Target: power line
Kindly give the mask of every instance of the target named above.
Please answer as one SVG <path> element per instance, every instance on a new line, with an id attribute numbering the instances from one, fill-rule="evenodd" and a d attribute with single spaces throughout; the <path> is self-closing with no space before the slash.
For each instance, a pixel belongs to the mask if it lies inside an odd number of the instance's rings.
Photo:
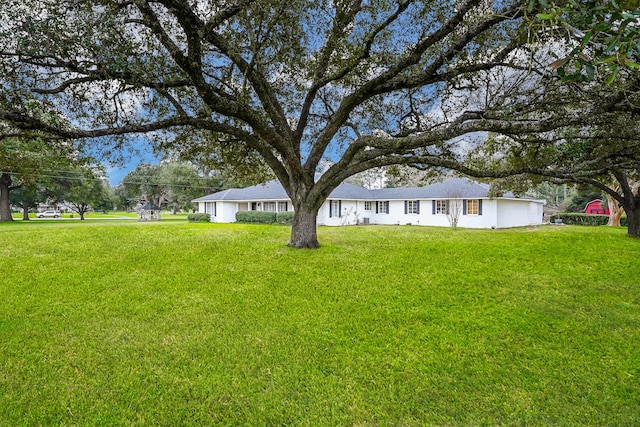
<path id="1" fill-rule="evenodd" d="M 147 185 L 155 187 L 173 187 L 199 189 L 205 189 L 212 188 L 214 185 L 203 185 L 183 184 L 171 182 L 160 182 L 138 181 L 123 180 L 118 186 L 112 188 L 124 185 Z M 107 178 L 93 178 L 82 176 L 82 172 L 65 170 L 44 170 L 50 172 L 59 172 L 59 174 L 38 174 L 39 177 L 58 179 L 94 181 L 106 182 Z M 0 173 L 6 173 L 21 176 L 29 175 L 28 173 L 22 172 L 0 171 Z M 152 175 L 137 175 L 136 178 L 148 179 L 150 180 L 155 177 Z M 205 180 L 216 179 L 211 177 L 204 177 L 196 176 L 189 179 Z"/>

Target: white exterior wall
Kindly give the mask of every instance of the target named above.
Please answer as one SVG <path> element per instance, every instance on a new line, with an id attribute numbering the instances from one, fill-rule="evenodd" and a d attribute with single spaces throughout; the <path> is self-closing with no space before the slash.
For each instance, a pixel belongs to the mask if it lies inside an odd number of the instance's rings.
<path id="1" fill-rule="evenodd" d="M 217 202 L 217 213 L 215 222 L 228 223 L 236 221 L 235 216 L 238 209 L 238 202 Z"/>
<path id="2" fill-rule="evenodd" d="M 341 200 L 341 216 L 329 217 L 329 201 L 324 202 L 318 213 L 317 220 L 318 225 L 338 226 L 362 224 L 367 217 L 370 224 L 391 225 L 405 224 L 450 227 L 450 223 L 446 214 L 432 214 L 432 199 L 424 200 L 420 201 L 420 214 L 404 214 L 404 200 L 389 200 L 389 214 L 376 213 L 376 202 L 371 200 L 371 210 L 364 210 L 365 200 Z M 524 200 L 482 199 L 482 215 L 466 215 L 460 214 L 458 226 L 466 228 L 503 228 L 534 225 L 542 224 L 542 214 L 543 204 L 533 201 Z M 198 202 L 198 212 L 211 213 L 211 222 L 224 223 L 231 223 L 236 221 L 235 216 L 239 210 L 246 210 L 251 205 L 246 202 L 216 201 L 216 215 L 213 215 L 213 202 Z M 288 202 L 288 210 L 293 211 L 292 204 Z"/>
<path id="3" fill-rule="evenodd" d="M 220 202 L 202 202 L 198 202 L 198 212 L 201 213 L 206 213 L 210 214 L 210 222 L 218 222 L 220 221 L 216 221 L 216 218 L 214 214 L 215 210 L 219 205 L 219 203 Z M 218 204 L 218 206 L 216 206 L 216 203 Z"/>
<path id="4" fill-rule="evenodd" d="M 543 222 L 543 209 L 544 205 L 541 203 L 531 202 L 531 200 L 528 204 L 529 210 L 529 225 L 541 225 Z"/>
<path id="5" fill-rule="evenodd" d="M 482 215 L 472 215 L 469 214 L 465 215 L 461 214 L 459 218 L 458 225 L 459 227 L 468 228 L 487 228 L 496 227 L 497 200 L 486 199 L 482 199 Z"/>
<path id="6" fill-rule="evenodd" d="M 211 216 L 211 222 L 222 223 L 231 223 L 236 222 L 236 213 L 240 211 L 248 211 L 250 206 L 250 202 L 222 201 L 218 201 L 214 202 L 198 202 L 198 212 L 203 213 L 209 213 Z M 287 211 L 294 211 L 290 201 L 287 201 Z M 262 202 L 259 202 L 258 210 L 262 210 Z M 213 204 L 216 204 L 215 214 L 214 216 Z M 275 202 L 284 202 L 284 200 Z"/>
<path id="7" fill-rule="evenodd" d="M 517 227 L 521 226 L 538 225 L 542 223 L 542 204 L 525 200 L 521 201 L 500 199 L 498 202 L 499 208 L 497 218 L 497 227 L 502 228 Z"/>
<path id="8" fill-rule="evenodd" d="M 327 200 L 323 204 L 318 212 L 317 223 L 319 225 L 335 226 L 348 225 L 356 225 L 358 222 L 365 204 L 359 201 L 351 200 L 339 200 L 341 207 L 340 217 L 334 212 L 332 217 L 330 217 L 330 207 L 329 207 L 331 200 Z"/>
<path id="9" fill-rule="evenodd" d="M 389 200 L 389 214 L 375 213 L 375 202 L 372 202 L 372 211 L 365 211 L 365 216 L 370 216 L 370 224 L 376 224 L 387 225 L 398 224 L 402 225 L 409 224 L 413 225 L 434 226 L 450 227 L 449 217 L 444 214 L 433 214 L 432 199 L 420 199 L 420 214 L 404 214 L 404 200 Z M 496 217 L 497 205 L 495 200 L 488 200 L 484 199 L 483 205 L 482 215 L 463 215 L 462 205 L 460 205 L 460 214 L 457 226 L 471 228 L 490 228 L 496 224 Z"/>

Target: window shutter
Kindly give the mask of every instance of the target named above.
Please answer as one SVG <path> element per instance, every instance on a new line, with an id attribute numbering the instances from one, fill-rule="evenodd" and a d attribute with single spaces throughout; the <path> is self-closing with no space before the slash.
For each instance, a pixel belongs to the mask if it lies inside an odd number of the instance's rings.
<path id="1" fill-rule="evenodd" d="M 341 200 L 339 200 L 338 203 L 338 211 L 339 209 L 337 216 L 338 217 L 342 217 L 342 213 Z"/>
<path id="2" fill-rule="evenodd" d="M 434 200 L 432 200 L 432 214 L 435 215 L 436 213 L 436 201 Z"/>
<path id="3" fill-rule="evenodd" d="M 213 205 L 214 216 L 217 216 L 217 202 L 214 202 Z"/>
<path id="4" fill-rule="evenodd" d="M 482 215 L 482 199 L 479 199 L 478 204 L 478 215 Z"/>
<path id="5" fill-rule="evenodd" d="M 381 202 L 376 201 L 376 210 L 375 208 L 376 214 L 379 213 L 379 203 Z"/>
<path id="6" fill-rule="evenodd" d="M 467 200 L 465 200 L 467 199 L 463 200 L 463 215 L 467 215 Z"/>
<path id="7" fill-rule="evenodd" d="M 404 203 L 404 213 L 405 215 L 408 214 L 408 201 L 405 200 Z"/>
<path id="8" fill-rule="evenodd" d="M 446 200 L 445 205 L 445 214 L 449 215 L 450 211 L 449 212 L 450 206 L 450 201 L 448 200 Z"/>
<path id="9" fill-rule="evenodd" d="M 417 214 L 420 214 L 420 200 L 418 200 L 416 201 L 417 207 L 416 205 L 417 211 L 416 210 Z"/>
<path id="10" fill-rule="evenodd" d="M 332 207 L 333 205 L 332 201 L 329 201 L 329 216 L 330 218 L 333 217 L 333 211 Z"/>

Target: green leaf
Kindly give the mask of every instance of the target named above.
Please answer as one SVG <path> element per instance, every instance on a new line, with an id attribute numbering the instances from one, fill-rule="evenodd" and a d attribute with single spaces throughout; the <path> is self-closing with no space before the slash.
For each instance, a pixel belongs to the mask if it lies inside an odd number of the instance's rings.
<path id="1" fill-rule="evenodd" d="M 612 66 L 612 71 L 608 78 L 607 77 L 606 84 L 608 85 L 612 84 L 615 80 L 617 76 L 619 71 L 619 68 L 616 64 L 613 68 Z"/>
<path id="2" fill-rule="evenodd" d="M 601 22 L 594 26 L 593 30 L 597 32 L 601 32 L 609 30 L 611 28 L 611 24 L 605 22 Z"/>
<path id="3" fill-rule="evenodd" d="M 637 63 L 632 61 L 627 60 L 627 61 L 624 62 L 624 65 L 630 68 L 636 69 L 640 70 L 640 64 Z"/>
<path id="4" fill-rule="evenodd" d="M 555 14 L 543 13 L 539 13 L 535 15 L 537 16 L 536 17 L 542 20 L 549 20 L 554 18 L 555 16 Z"/>
<path id="5" fill-rule="evenodd" d="M 594 66 L 590 64 L 586 64 L 585 67 L 586 74 L 589 81 L 593 81 L 595 76 L 595 68 Z"/>

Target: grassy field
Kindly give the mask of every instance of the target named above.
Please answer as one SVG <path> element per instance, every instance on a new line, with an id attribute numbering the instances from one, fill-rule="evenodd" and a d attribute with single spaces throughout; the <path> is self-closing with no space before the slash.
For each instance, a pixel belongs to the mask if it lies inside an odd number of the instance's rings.
<path id="1" fill-rule="evenodd" d="M 319 229 L 320 251 L 287 249 L 288 227 L 116 221 L 34 221 L 0 224 L 0 425 L 498 425 L 638 425 L 640 416 L 640 241 L 626 237 L 625 230 L 612 228 L 550 227 L 528 230 L 457 230 L 421 227 L 340 227 Z"/>
<path id="2" fill-rule="evenodd" d="M 118 211 L 107 211 L 105 212 L 88 212 L 84 215 L 86 220 L 97 219 L 103 220 L 104 219 L 137 219 L 138 215 L 136 212 Z M 173 214 L 168 211 L 162 211 L 162 220 L 171 220 L 186 221 L 188 213 L 183 213 Z M 78 220 L 80 218 L 79 214 L 75 212 L 65 213 L 61 215 L 61 219 L 74 219 Z M 14 220 L 22 220 L 22 213 L 12 213 Z M 32 219 L 38 218 L 36 213 L 29 213 L 29 217 Z M 55 220 L 52 218 L 45 218 L 45 220 Z"/>

